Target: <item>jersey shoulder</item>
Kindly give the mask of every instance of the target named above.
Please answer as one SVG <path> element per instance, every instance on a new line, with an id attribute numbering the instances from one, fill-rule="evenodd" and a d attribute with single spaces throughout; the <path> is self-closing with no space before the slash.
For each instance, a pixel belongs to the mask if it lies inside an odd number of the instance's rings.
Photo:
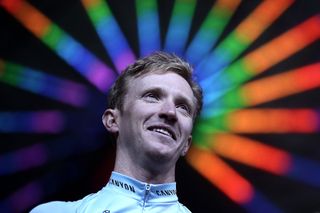
<path id="1" fill-rule="evenodd" d="M 51 202 L 45 203 L 37 206 L 30 211 L 30 213 L 47 213 L 51 212 L 60 213 L 64 212 L 66 213 L 71 212 L 75 212 L 76 209 L 79 203 L 78 201 L 71 202 L 57 201 L 53 201 Z"/>

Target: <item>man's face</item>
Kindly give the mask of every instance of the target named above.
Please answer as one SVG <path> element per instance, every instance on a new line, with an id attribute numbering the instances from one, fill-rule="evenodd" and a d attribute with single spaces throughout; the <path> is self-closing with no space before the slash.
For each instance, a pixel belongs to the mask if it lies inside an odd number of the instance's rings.
<path id="1" fill-rule="evenodd" d="M 118 148 L 125 149 L 131 157 L 139 158 L 141 154 L 155 159 L 164 160 L 169 160 L 174 164 L 180 156 L 186 154 L 191 142 L 191 135 L 193 124 L 193 118 L 196 108 L 194 95 L 187 81 L 177 74 L 169 72 L 170 73 L 160 74 L 154 73 L 145 75 L 131 80 L 128 86 L 124 101 L 123 110 L 119 115 L 117 119 L 119 128 L 118 135 Z"/>

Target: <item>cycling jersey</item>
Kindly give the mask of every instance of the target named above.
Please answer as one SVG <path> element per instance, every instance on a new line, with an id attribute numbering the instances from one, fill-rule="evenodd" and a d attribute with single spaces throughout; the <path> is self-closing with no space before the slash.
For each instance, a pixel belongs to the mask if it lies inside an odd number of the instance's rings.
<path id="1" fill-rule="evenodd" d="M 77 212 L 81 213 L 85 212 L 89 213 L 120 213 L 124 212 L 135 213 L 143 213 L 141 212 L 150 213 L 162 212 L 171 213 L 191 213 L 188 209 L 180 203 L 178 202 L 178 198 L 176 192 L 176 183 L 154 184 L 145 183 L 113 171 L 107 185 L 98 192 L 87 196 L 80 200 L 72 202 L 68 202 L 56 201 L 43 204 L 38 206 L 31 211 L 31 213 L 53 212 L 58 213 Z"/>

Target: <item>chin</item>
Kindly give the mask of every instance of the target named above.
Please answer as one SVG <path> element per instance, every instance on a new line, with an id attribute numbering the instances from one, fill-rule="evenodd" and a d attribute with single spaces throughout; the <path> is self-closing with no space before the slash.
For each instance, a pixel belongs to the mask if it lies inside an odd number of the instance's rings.
<path id="1" fill-rule="evenodd" d="M 159 147 L 157 148 L 155 147 L 154 149 L 150 150 L 149 154 L 147 155 L 151 156 L 149 157 L 157 161 L 160 161 L 160 163 L 164 163 L 168 161 L 169 160 L 171 160 L 174 154 L 172 151 L 167 149 L 169 147 L 163 148 L 164 147 L 160 148 Z"/>

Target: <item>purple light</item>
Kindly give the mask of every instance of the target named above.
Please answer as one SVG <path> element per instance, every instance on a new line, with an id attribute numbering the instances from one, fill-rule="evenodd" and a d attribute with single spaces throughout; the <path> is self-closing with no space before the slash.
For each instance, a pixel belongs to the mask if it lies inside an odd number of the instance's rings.
<path id="1" fill-rule="evenodd" d="M 44 146 L 40 144 L 36 144 L 31 147 L 26 148 L 16 153 L 14 157 L 16 158 L 15 162 L 17 167 L 20 167 L 20 170 L 27 170 L 27 169 L 43 165 L 47 160 L 47 152 Z"/>
<path id="2" fill-rule="evenodd" d="M 63 95 L 65 101 L 67 101 L 73 105 L 78 106 L 83 106 L 87 103 L 88 99 L 87 89 L 83 86 L 79 84 L 69 81 L 65 81 L 61 88 L 61 95 Z"/>
<path id="3" fill-rule="evenodd" d="M 61 131 L 64 127 L 64 117 L 60 112 L 56 111 L 39 111 L 35 112 L 0 112 L 0 132 L 19 133 L 23 132 L 24 133 L 57 133 Z"/>
<path id="4" fill-rule="evenodd" d="M 62 130 L 64 125 L 63 126 L 64 121 L 63 117 L 61 113 L 56 111 L 48 111 L 46 112 L 35 112 L 31 118 L 31 124 L 30 122 L 31 127 L 34 131 L 35 132 L 57 133 L 61 131 Z"/>
<path id="5" fill-rule="evenodd" d="M 320 165 L 318 162 L 298 156 L 293 156 L 293 165 L 288 172 L 287 176 L 305 183 L 315 187 L 320 187 Z"/>
<path id="6" fill-rule="evenodd" d="M 117 68 L 118 66 L 118 72 L 121 73 L 128 65 L 133 63 L 135 59 L 135 57 L 132 53 L 131 51 L 126 51 L 124 52 L 118 56 L 115 62 L 116 66 Z"/>
<path id="7" fill-rule="evenodd" d="M 263 195 L 257 191 L 256 190 L 252 200 L 249 202 L 243 205 L 244 208 L 250 213 L 250 212 L 255 213 L 257 212 L 262 213 L 271 213 L 269 212 L 276 213 L 282 213 L 282 211 L 270 201 Z"/>
<path id="8" fill-rule="evenodd" d="M 32 205 L 38 202 L 42 196 L 42 191 L 39 186 L 39 185 L 34 182 L 32 182 L 27 185 L 14 193 L 9 199 L 10 206 L 13 208 L 14 212 L 23 212 L 27 209 L 31 207 L 31 205 Z"/>
<path id="9" fill-rule="evenodd" d="M 115 79 L 115 75 L 113 71 L 105 66 L 104 64 L 100 63 L 97 61 L 94 62 L 96 63 L 92 63 L 90 68 L 90 72 L 87 75 L 91 82 L 92 82 L 101 90 L 105 92 L 110 88 Z"/>
<path id="10" fill-rule="evenodd" d="M 0 175 L 7 175 L 15 173 L 20 171 L 24 171 L 44 164 L 47 162 L 47 152 L 45 148 L 42 144 L 35 144 L 37 145 L 33 145 L 30 147 L 24 148 L 20 150 L 9 153 L 7 153 L 4 155 L 0 156 L 0 164 L 2 165 L 6 165 L 0 168 Z"/>

